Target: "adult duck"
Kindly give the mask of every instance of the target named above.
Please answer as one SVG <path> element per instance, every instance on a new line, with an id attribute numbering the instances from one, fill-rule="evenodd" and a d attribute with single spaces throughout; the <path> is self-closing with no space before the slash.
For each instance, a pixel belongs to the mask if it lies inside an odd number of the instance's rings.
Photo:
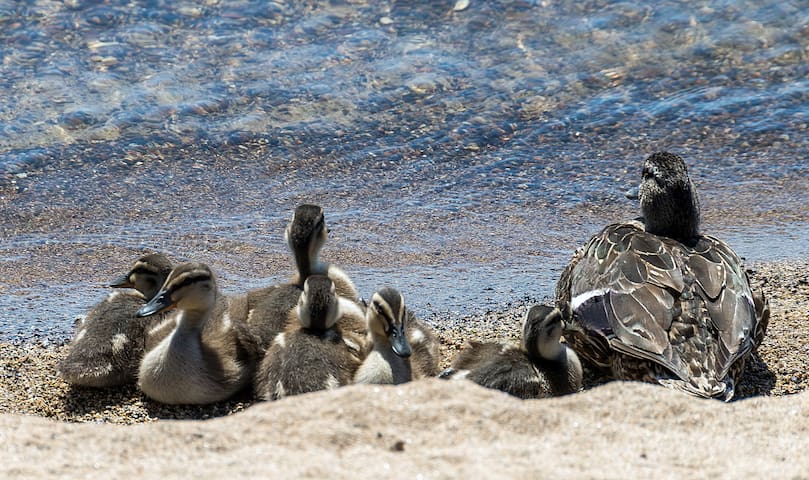
<path id="1" fill-rule="evenodd" d="M 635 198 L 639 198 L 642 217 L 636 220 L 609 225 L 578 250 L 557 284 L 557 303 L 566 318 L 565 338 L 585 361 L 602 369 L 613 378 L 654 382 L 701 397 L 731 399 L 750 353 L 762 342 L 769 318 L 769 308 L 762 293 L 752 291 L 742 260 L 723 240 L 700 233 L 700 205 L 696 189 L 681 157 L 667 152 L 657 152 L 644 161 L 641 183 Z"/>

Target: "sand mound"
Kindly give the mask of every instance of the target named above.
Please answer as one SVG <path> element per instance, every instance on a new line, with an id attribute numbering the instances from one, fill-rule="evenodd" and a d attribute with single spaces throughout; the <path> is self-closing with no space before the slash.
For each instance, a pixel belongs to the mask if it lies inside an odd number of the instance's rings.
<path id="1" fill-rule="evenodd" d="M 666 477 L 805 478 L 809 469 L 809 392 L 780 398 L 761 397 L 730 403 L 697 399 L 653 385 L 615 382 L 578 394 L 554 399 L 523 401 L 465 382 L 430 380 L 394 387 L 355 386 L 254 405 L 242 413 L 206 421 L 165 421 L 134 426 L 71 424 L 41 418 L 6 414 L 0 417 L 0 434 L 6 451 L 0 470 L 2 477 L 110 477 L 219 478 L 262 474 L 289 477 L 352 478 L 533 478 L 556 475 L 571 477 Z"/>

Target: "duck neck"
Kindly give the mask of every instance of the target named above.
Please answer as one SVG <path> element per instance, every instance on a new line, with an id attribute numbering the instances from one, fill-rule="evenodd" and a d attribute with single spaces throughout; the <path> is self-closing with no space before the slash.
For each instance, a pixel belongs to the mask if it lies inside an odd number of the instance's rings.
<path id="1" fill-rule="evenodd" d="M 565 350 L 563 345 L 558 341 L 552 342 L 542 342 L 537 345 L 537 350 L 541 358 L 550 361 L 563 361 L 565 357 Z"/>
<path id="2" fill-rule="evenodd" d="M 533 364 L 542 371 L 550 384 L 555 395 L 559 395 L 574 392 L 581 381 L 582 371 L 577 357 L 573 351 L 557 340 L 556 342 L 537 343 L 533 353 L 529 350 L 529 356 Z"/>
<path id="3" fill-rule="evenodd" d="M 176 331 L 190 334 L 199 334 L 210 316 L 210 312 L 205 310 L 181 310 L 176 317 L 177 321 Z"/>
<path id="4" fill-rule="evenodd" d="M 405 358 L 401 357 L 394 352 L 391 344 L 386 335 L 380 335 L 372 332 L 371 337 L 373 344 L 373 348 L 383 359 L 390 367 L 392 376 L 393 384 L 399 384 L 408 382 L 412 380 L 412 372 L 410 358 Z"/>
<path id="5" fill-rule="evenodd" d="M 557 362 L 564 361 L 565 357 L 564 347 L 558 340 L 554 341 L 547 339 L 543 341 L 536 340 L 536 341 L 525 342 L 524 347 L 532 361 L 536 362 L 541 360 L 547 362 Z"/>
<path id="6" fill-rule="evenodd" d="M 314 274 L 326 274 L 328 270 L 328 265 L 320 261 L 318 251 L 310 251 L 308 247 L 303 247 L 295 250 L 294 254 L 299 280 L 301 284 L 310 276 Z"/>
<path id="7" fill-rule="evenodd" d="M 700 207 L 699 198 L 693 185 L 690 181 L 686 184 L 672 189 L 666 197 L 654 197 L 641 206 L 646 232 L 681 240 L 691 239 L 699 236 L 700 216 Z"/>

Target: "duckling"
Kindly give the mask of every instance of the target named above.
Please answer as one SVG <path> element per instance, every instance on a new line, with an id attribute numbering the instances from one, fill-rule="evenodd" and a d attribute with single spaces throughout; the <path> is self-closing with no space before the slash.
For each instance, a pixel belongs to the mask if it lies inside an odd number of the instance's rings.
<path id="1" fill-rule="evenodd" d="M 362 338 L 340 329 L 340 323 L 347 316 L 352 316 L 354 322 L 364 320 L 362 313 L 354 303 L 337 295 L 334 282 L 327 276 L 313 275 L 306 279 L 297 306 L 289 311 L 289 325 L 285 331 L 277 335 L 259 366 L 255 382 L 257 396 L 263 400 L 276 400 L 287 396 L 335 388 L 351 383 L 354 375 L 361 362 Z"/>
<path id="2" fill-rule="evenodd" d="M 350 300 L 360 305 L 360 297 L 352 281 L 343 270 L 319 259 L 319 253 L 326 240 L 328 232 L 323 211 L 320 206 L 304 204 L 296 208 L 292 218 L 285 231 L 285 238 L 289 247 L 293 254 L 298 271 L 287 284 L 280 284 L 249 292 L 247 296 L 248 310 L 248 323 L 261 340 L 262 348 L 267 349 L 277 334 L 283 331 L 287 327 L 288 312 L 297 305 L 306 279 L 312 275 L 326 275 L 334 282 L 337 295 Z M 365 332 L 365 321 L 355 326 L 355 330 Z"/>
<path id="3" fill-rule="evenodd" d="M 205 404 L 224 400 L 250 384 L 259 352 L 257 342 L 248 329 L 244 318 L 231 315 L 230 306 L 231 300 L 219 293 L 214 274 L 207 265 L 199 263 L 185 263 L 173 269 L 159 293 L 136 313 L 142 317 L 174 309 L 169 321 L 151 331 L 153 337 L 163 333 L 163 337 L 152 341 L 140 364 L 137 386 L 150 398 L 165 404 Z"/>
<path id="4" fill-rule="evenodd" d="M 563 325 L 561 312 L 555 308 L 543 305 L 536 305 L 529 310 L 523 320 L 521 346 L 488 342 L 470 342 L 454 361 L 452 367 L 441 373 L 440 378 L 449 379 L 467 379 L 487 388 L 497 389 L 523 399 L 542 398 L 578 392 L 582 385 L 583 371 L 578 357 L 574 351 L 560 342 Z"/>
<path id="5" fill-rule="evenodd" d="M 429 326 L 419 320 L 406 308 L 404 298 L 397 290 L 387 287 L 378 291 L 373 295 L 366 313 L 368 336 L 367 344 L 371 350 L 365 354 L 365 359 L 355 375 L 354 383 L 398 384 L 425 377 L 438 375 L 439 344 Z"/>
<path id="6" fill-rule="evenodd" d="M 296 208 L 291 221 L 285 231 L 285 238 L 294 256 L 298 272 L 292 279 L 290 283 L 302 287 L 306 279 L 311 275 L 326 275 L 335 283 L 337 295 L 359 303 L 360 297 L 354 284 L 345 272 L 337 266 L 320 260 L 319 253 L 328 236 L 323 209 L 318 205 L 302 204 Z"/>
<path id="7" fill-rule="evenodd" d="M 608 225 L 575 254 L 557 284 L 557 303 L 567 320 L 564 336 L 584 360 L 616 379 L 637 380 L 657 383 L 701 397 L 731 399 L 747 358 L 763 339 L 769 319 L 769 307 L 762 292 L 753 293 L 742 261 L 726 242 L 700 232 L 700 204 L 696 189 L 689 176 L 685 162 L 679 156 L 666 152 L 651 154 L 644 162 L 640 187 L 630 198 L 639 198 L 642 217 L 633 221 Z"/>
<path id="8" fill-rule="evenodd" d="M 93 308 L 80 323 L 70 344 L 67 356 L 59 362 L 57 369 L 65 381 L 73 385 L 89 387 L 104 388 L 134 383 L 140 361 L 144 351 L 145 330 L 150 322 L 136 317 L 136 312 L 157 293 L 171 269 L 171 262 L 165 256 L 158 254 L 148 254 L 139 258 L 127 274 L 113 281 L 110 286 L 117 289 L 132 287 L 134 291 L 115 291 Z"/>

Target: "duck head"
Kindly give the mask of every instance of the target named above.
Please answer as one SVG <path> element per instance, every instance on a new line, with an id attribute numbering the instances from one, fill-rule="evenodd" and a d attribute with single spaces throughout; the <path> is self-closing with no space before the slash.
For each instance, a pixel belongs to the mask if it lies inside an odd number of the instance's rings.
<path id="1" fill-rule="evenodd" d="M 563 317 L 560 309 L 544 305 L 534 305 L 526 314 L 523 321 L 522 343 L 529 356 L 534 359 L 541 358 L 547 360 L 558 360 L 563 353 L 563 347 L 560 341 L 563 329 Z"/>
<path id="2" fill-rule="evenodd" d="M 680 240 L 690 239 L 699 235 L 700 205 L 696 189 L 689 176 L 685 163 L 681 157 L 668 152 L 658 152 L 649 156 L 644 162 L 641 182 L 635 196 L 633 191 L 627 192 L 628 197 L 638 198 L 645 227 L 648 232 Z"/>
<path id="3" fill-rule="evenodd" d="M 406 333 L 407 312 L 404 297 L 395 289 L 386 287 L 374 293 L 366 312 L 366 317 L 369 331 L 377 338 L 386 338 L 395 354 L 406 359 L 412 352 Z"/>
<path id="4" fill-rule="evenodd" d="M 318 262 L 318 255 L 327 238 L 328 232 L 326 227 L 323 209 L 317 205 L 303 204 L 296 208 L 292 218 L 285 231 L 285 239 L 294 256 L 300 272 L 304 278 L 309 275 Z"/>
<path id="5" fill-rule="evenodd" d="M 171 261 L 166 257 L 160 254 L 155 253 L 144 255 L 138 259 L 128 273 L 112 281 L 109 286 L 115 288 L 133 288 L 139 292 L 147 299 L 153 298 L 161 288 L 172 269 Z"/>
<path id="6" fill-rule="evenodd" d="M 191 312 L 207 312 L 215 305 L 217 293 L 216 281 L 212 271 L 206 264 L 192 262 L 179 265 L 172 270 L 159 292 L 145 305 L 136 313 L 140 318 L 177 308 Z"/>
<path id="7" fill-rule="evenodd" d="M 340 318 L 339 301 L 333 281 L 325 275 L 312 275 L 306 279 L 297 307 L 297 314 L 303 328 L 314 330 L 324 330 L 332 327 Z"/>

